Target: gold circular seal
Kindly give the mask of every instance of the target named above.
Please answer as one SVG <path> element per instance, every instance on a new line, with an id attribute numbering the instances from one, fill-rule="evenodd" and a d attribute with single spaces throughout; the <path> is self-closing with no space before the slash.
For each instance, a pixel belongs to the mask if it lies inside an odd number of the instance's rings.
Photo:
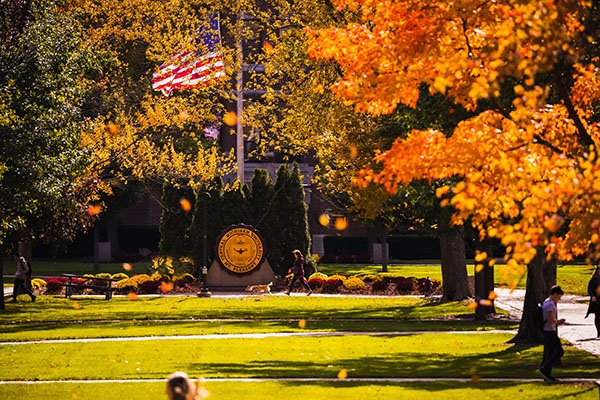
<path id="1" fill-rule="evenodd" d="M 256 231 L 248 227 L 242 226 L 235 226 L 227 229 L 221 236 L 218 241 L 217 248 L 217 254 L 222 265 L 227 269 L 232 272 L 241 274 L 249 272 L 258 266 L 262 262 L 264 254 L 264 248 L 262 240 Z"/>

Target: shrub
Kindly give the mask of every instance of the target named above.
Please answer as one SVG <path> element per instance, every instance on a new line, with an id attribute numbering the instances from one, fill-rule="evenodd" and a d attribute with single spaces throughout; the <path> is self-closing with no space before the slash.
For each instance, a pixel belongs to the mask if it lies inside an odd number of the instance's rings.
<path id="1" fill-rule="evenodd" d="M 374 274 L 365 274 L 367 275 L 363 275 L 362 278 L 363 282 L 369 283 L 372 282 L 380 281 L 383 279 L 379 276 Z"/>
<path id="2" fill-rule="evenodd" d="M 137 282 L 130 278 L 129 278 L 118 281 L 116 285 L 120 292 L 125 293 L 133 292 L 137 291 L 138 286 Z"/>
<path id="3" fill-rule="evenodd" d="M 397 292 L 412 292 L 415 288 L 414 282 L 412 278 L 401 277 L 397 277 L 395 280 L 396 288 Z"/>
<path id="4" fill-rule="evenodd" d="M 344 281 L 348 278 L 344 275 L 336 274 L 327 278 L 328 280 L 331 279 L 337 279 L 343 282 Z"/>
<path id="5" fill-rule="evenodd" d="M 194 282 L 195 281 L 195 277 L 189 273 L 185 273 L 185 274 L 173 276 L 173 281 L 179 284 L 180 285 L 190 284 Z"/>
<path id="6" fill-rule="evenodd" d="M 47 280 L 46 291 L 48 293 L 58 293 L 63 290 L 62 289 L 64 284 L 63 280 L 62 282 L 59 278 L 52 278 Z"/>
<path id="7" fill-rule="evenodd" d="M 124 279 L 128 279 L 130 277 L 126 274 L 121 272 L 120 273 L 116 273 L 111 276 L 111 279 L 116 279 L 120 280 Z"/>
<path id="8" fill-rule="evenodd" d="M 319 278 L 325 280 L 328 278 L 328 275 L 322 273 L 316 272 L 309 276 L 309 279 L 315 278 Z"/>
<path id="9" fill-rule="evenodd" d="M 135 275 L 132 277 L 131 278 L 132 281 L 136 283 L 137 287 L 138 286 L 142 284 L 147 281 L 151 280 L 150 276 L 146 274 L 138 274 L 140 275 Z"/>
<path id="10" fill-rule="evenodd" d="M 313 276 L 317 274 L 313 274 L 308 280 L 308 283 L 310 287 L 314 289 L 323 287 L 326 281 L 326 279 L 324 279 L 318 276 Z"/>
<path id="11" fill-rule="evenodd" d="M 388 289 L 389 285 L 389 283 L 384 280 L 377 280 L 373 282 L 372 289 L 373 292 L 385 291 Z"/>
<path id="12" fill-rule="evenodd" d="M 175 275 L 182 275 L 186 273 L 190 273 L 193 269 L 193 260 L 190 258 L 184 257 L 172 259 L 171 257 L 161 256 L 153 258 L 151 267 L 154 272 L 159 274 L 162 276 L 167 276 L 171 277 Z"/>
<path id="13" fill-rule="evenodd" d="M 384 274 L 380 274 L 380 278 L 388 283 L 396 283 L 397 276 L 391 273 L 382 273 Z"/>
<path id="14" fill-rule="evenodd" d="M 338 290 L 342 283 L 342 281 L 338 279 L 334 279 L 332 280 L 328 279 L 328 281 L 327 279 L 323 285 L 322 290 L 322 291 L 326 293 L 333 293 L 338 292 Z"/>
<path id="15" fill-rule="evenodd" d="M 342 286 L 344 281 L 346 280 L 346 277 L 339 275 L 335 275 L 328 278 L 327 279 L 323 285 L 323 291 L 328 293 L 337 292 L 340 286 Z"/>
<path id="16" fill-rule="evenodd" d="M 161 283 L 160 281 L 152 280 L 148 280 L 138 285 L 138 292 L 142 294 L 155 294 L 157 293 Z"/>
<path id="17" fill-rule="evenodd" d="M 47 283 L 45 280 L 39 278 L 35 278 L 31 280 L 31 283 L 32 289 L 37 290 L 42 289 L 40 288 L 46 287 Z"/>
<path id="18" fill-rule="evenodd" d="M 365 290 L 366 286 L 364 282 L 359 278 L 355 277 L 351 277 L 343 281 L 343 285 L 346 289 L 351 290 Z"/>
<path id="19" fill-rule="evenodd" d="M 111 279 L 112 277 L 113 276 L 109 273 L 99 273 L 94 276 L 94 277 L 98 278 L 107 279 Z"/>

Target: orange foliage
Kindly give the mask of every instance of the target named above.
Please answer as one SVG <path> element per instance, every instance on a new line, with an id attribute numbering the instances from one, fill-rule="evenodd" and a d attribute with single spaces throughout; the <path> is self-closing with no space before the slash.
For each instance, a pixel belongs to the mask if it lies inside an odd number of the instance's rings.
<path id="1" fill-rule="evenodd" d="M 508 265 L 517 269 L 530 262 L 540 246 L 564 259 L 584 253 L 600 241 L 600 169 L 596 154 L 600 132 L 596 107 L 600 98 L 600 74 L 598 64 L 586 43 L 598 41 L 599 31 L 584 32 L 584 22 L 592 3 L 572 0 L 558 2 L 551 0 L 507 2 L 384 0 L 335 0 L 338 8 L 356 11 L 359 21 L 346 26 L 308 32 L 313 37 L 309 49 L 312 57 L 335 60 L 343 70 L 343 77 L 331 87 L 340 99 L 353 102 L 356 110 L 377 115 L 392 112 L 399 103 L 416 106 L 421 84 L 427 84 L 430 91 L 442 93 L 473 112 L 473 116 L 459 123 L 450 137 L 437 130 L 414 131 L 405 139 L 398 139 L 390 149 L 377 156 L 382 169 L 360 171 L 357 182 L 363 189 L 375 181 L 394 194 L 399 186 L 418 179 L 459 178 L 458 183 L 437 190 L 443 204 L 454 206 L 453 223 L 461 224 L 468 220 L 479 230 L 481 237 L 498 237 L 506 248 Z M 499 100 L 509 98 L 500 90 L 513 87 L 512 107 L 500 107 Z"/>

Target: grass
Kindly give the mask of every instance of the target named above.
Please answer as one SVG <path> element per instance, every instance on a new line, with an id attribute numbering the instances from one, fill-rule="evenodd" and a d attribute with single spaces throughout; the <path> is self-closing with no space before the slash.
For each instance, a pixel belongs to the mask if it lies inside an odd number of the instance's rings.
<path id="1" fill-rule="evenodd" d="M 0 325 L 0 336 L 2 341 L 10 342 L 40 340 L 59 339 L 104 338 L 148 336 L 165 336 L 264 333 L 299 332 L 315 331 L 324 332 L 334 332 L 347 331 L 352 332 L 435 331 L 469 331 L 512 330 L 518 327 L 517 322 L 502 320 L 481 322 L 477 321 L 409 321 L 393 320 L 389 321 L 361 320 L 340 321 L 336 320 L 305 320 L 306 326 L 300 329 L 298 320 L 276 320 L 270 321 L 258 320 L 250 322 L 244 321 L 217 320 L 215 321 L 128 321 L 108 322 L 38 323 Z"/>
<path id="2" fill-rule="evenodd" d="M 445 377 L 468 378 L 473 375 L 489 377 L 533 378 L 541 358 L 542 347 L 517 347 L 504 344 L 512 335 L 501 333 L 427 333 L 396 336 L 372 336 L 362 335 L 327 337 L 310 337 L 224 338 L 216 340 L 163 340 L 25 344 L 0 346 L 0 368 L 4 380 L 113 379 L 162 378 L 177 370 L 183 370 L 194 376 L 203 376 L 207 378 L 291 378 L 335 378 L 341 369 L 348 369 L 348 377 Z M 600 359 L 581 350 L 567 346 L 561 368 L 556 371 L 557 377 L 576 377 L 597 378 L 600 374 Z"/>
<path id="3" fill-rule="evenodd" d="M 135 302 L 119 296 L 109 302 L 89 299 L 71 300 L 60 297 L 42 296 L 34 303 L 27 301 L 7 304 L 7 309 L 0 313 L 0 340 L 12 342 L 49 339 L 188 335 L 335 331 L 374 332 L 410 332 L 405 335 L 356 335 L 325 337 L 288 337 L 196 339 L 60 343 L 25 343 L 0 346 L 0 380 L 163 379 L 173 371 L 183 370 L 196 377 L 335 378 L 340 369 L 348 369 L 348 377 L 407 377 L 474 378 L 470 383 L 444 382 L 411 383 L 330 381 L 326 382 L 206 382 L 212 399 L 366 399 L 421 399 L 427 396 L 442 399 L 470 398 L 597 399 L 598 391 L 593 385 L 510 382 L 477 382 L 477 377 L 538 378 L 535 373 L 541 358 L 542 346 L 518 347 L 505 344 L 514 334 L 484 331 L 516 328 L 516 322 L 503 320 L 481 322 L 454 318 L 473 314 L 463 302 L 441 304 L 419 297 L 315 297 L 249 296 L 240 298 L 140 297 Z M 85 383 L 0 384 L 0 398 L 56 399 L 60 398 L 105 399 L 120 397 L 131 399 L 165 398 L 165 382 Z M 567 345 L 563 366 L 554 370 L 557 377 L 592 378 L 600 377 L 600 359 Z M 566 265 L 558 268 L 558 281 L 570 293 L 584 294 L 590 273 L 585 266 Z M 34 260 L 35 275 L 92 272 L 91 263 Z M 441 278 L 440 264 L 390 266 L 390 273 L 406 276 Z M 319 269 L 326 273 L 376 273 L 380 266 L 324 266 Z M 122 264 L 101 264 L 101 272 L 123 272 Z M 134 264 L 132 273 L 146 273 L 147 264 Z M 502 265 L 496 268 L 496 284 L 502 283 Z M 305 328 L 298 326 L 300 318 L 307 320 Z"/>
<path id="4" fill-rule="evenodd" d="M 224 319 L 297 319 L 301 318 L 316 319 L 346 318 L 383 319 L 425 319 L 466 314 L 472 314 L 465 302 L 439 303 L 433 300 L 414 297 L 334 297 L 276 296 L 249 296 L 238 298 L 201 298 L 189 296 L 141 297 L 132 302 L 125 297 L 114 298 L 109 302 L 102 300 L 72 300 L 41 295 L 36 302 L 22 301 L 7 304 L 6 310 L 0 313 L 0 323 L 14 322 L 119 320 L 170 319 L 207 319 L 211 318 Z"/>
<path id="5" fill-rule="evenodd" d="M 202 386 L 211 393 L 209 399 L 248 400 L 256 399 L 267 400 L 296 399 L 329 400 L 333 399 L 356 400 L 404 399 L 409 400 L 420 400 L 434 396 L 438 400 L 473 399 L 512 399 L 525 398 L 531 400 L 541 400 L 565 398 L 576 400 L 598 400 L 597 389 L 591 384 L 569 384 L 551 385 L 540 383 L 483 382 L 471 383 L 438 382 L 424 383 L 366 383 L 341 381 L 334 382 L 207 382 Z M 50 399 L 107 400 L 118 398 L 133 400 L 162 399 L 166 398 L 164 382 L 146 382 L 142 383 L 61 383 L 25 385 L 19 384 L 0 385 L 0 398 Z"/>
<path id="6" fill-rule="evenodd" d="M 512 399 L 546 400 L 566 398 L 576 400 L 598 400 L 598 390 L 592 385 L 579 384 L 567 385 L 551 385 L 540 383 L 483 382 L 475 383 L 436 382 L 426 383 L 405 383 L 315 382 L 206 382 L 203 386 L 210 394 L 210 399 L 246 400 L 250 399 L 274 400 L 299 398 L 317 400 L 365 400 L 392 399 L 421 400 L 433 397 L 440 400 L 471 399 L 501 400 Z M 118 398 L 133 400 L 159 399 L 166 398 L 164 382 L 145 382 L 143 383 L 74 383 L 23 385 L 3 385 L 0 389 L 3 398 L 49 399 L 108 400 Z"/>

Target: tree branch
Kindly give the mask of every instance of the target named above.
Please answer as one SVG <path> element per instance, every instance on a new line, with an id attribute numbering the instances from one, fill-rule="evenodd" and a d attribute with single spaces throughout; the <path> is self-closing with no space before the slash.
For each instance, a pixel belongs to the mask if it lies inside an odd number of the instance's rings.
<path id="1" fill-rule="evenodd" d="M 558 89 L 558 93 L 560 98 L 563 102 L 568 111 L 569 117 L 573 122 L 578 132 L 579 136 L 580 142 L 586 146 L 592 146 L 594 143 L 590 135 L 583 124 L 571 100 L 569 90 L 565 83 L 565 73 L 566 67 L 563 61 L 561 59 L 554 69 L 554 79 Z"/>

